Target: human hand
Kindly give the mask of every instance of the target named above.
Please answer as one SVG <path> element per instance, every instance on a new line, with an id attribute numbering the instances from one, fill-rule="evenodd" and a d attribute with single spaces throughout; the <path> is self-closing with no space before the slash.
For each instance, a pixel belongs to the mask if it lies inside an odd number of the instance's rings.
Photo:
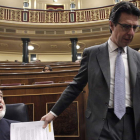
<path id="1" fill-rule="evenodd" d="M 49 123 L 56 118 L 53 114 L 49 113 L 45 115 L 41 118 L 41 121 L 45 121 L 44 122 L 43 128 L 46 128 Z"/>

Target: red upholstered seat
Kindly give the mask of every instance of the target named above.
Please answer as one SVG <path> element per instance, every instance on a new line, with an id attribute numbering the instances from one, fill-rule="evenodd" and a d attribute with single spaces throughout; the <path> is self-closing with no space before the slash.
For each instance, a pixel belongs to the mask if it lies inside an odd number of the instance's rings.
<path id="1" fill-rule="evenodd" d="M 53 81 L 43 81 L 39 82 L 34 82 L 34 84 L 51 84 L 55 82 Z"/>
<path id="2" fill-rule="evenodd" d="M 1 84 L 1 86 L 15 86 L 24 85 L 21 83 L 13 83 L 9 84 Z"/>

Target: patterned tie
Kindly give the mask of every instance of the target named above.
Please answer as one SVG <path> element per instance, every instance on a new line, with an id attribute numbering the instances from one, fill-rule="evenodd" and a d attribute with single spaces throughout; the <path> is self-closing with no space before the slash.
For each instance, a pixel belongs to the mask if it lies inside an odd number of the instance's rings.
<path id="1" fill-rule="evenodd" d="M 115 74 L 115 83 L 114 98 L 114 112 L 119 119 L 121 119 L 124 115 L 126 111 L 125 104 L 125 70 L 123 62 L 121 53 L 123 52 L 123 48 L 119 47 L 118 50 L 117 58 L 116 59 Z"/>

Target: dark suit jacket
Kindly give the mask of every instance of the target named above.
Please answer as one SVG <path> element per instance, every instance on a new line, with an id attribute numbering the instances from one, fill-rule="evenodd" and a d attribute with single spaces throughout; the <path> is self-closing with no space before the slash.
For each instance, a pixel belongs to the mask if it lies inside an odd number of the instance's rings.
<path id="1" fill-rule="evenodd" d="M 98 140 L 102 129 L 103 127 L 105 118 L 106 118 L 108 107 L 110 92 L 110 66 L 108 48 L 108 44 L 106 41 L 106 43 L 99 45 L 91 47 L 85 49 L 83 53 L 83 57 L 81 62 L 81 66 L 79 71 L 71 84 L 65 89 L 60 98 L 52 109 L 52 111 L 58 115 L 80 94 L 83 89 L 83 88 L 87 83 L 88 81 L 89 94 L 87 103 L 87 107 L 85 115 L 86 117 L 86 128 L 87 140 Z M 128 47 L 127 49 L 128 57 L 128 62 L 130 79 L 131 93 L 133 96 L 133 91 L 136 79 L 136 75 L 139 70 L 140 72 L 140 54 L 134 50 Z M 134 111 L 138 110 L 138 109 L 135 105 L 134 107 Z"/>
<path id="2" fill-rule="evenodd" d="M 10 124 L 12 123 L 16 123 L 17 121 L 10 120 L 3 118 L 0 120 L 0 140 L 10 140 Z"/>

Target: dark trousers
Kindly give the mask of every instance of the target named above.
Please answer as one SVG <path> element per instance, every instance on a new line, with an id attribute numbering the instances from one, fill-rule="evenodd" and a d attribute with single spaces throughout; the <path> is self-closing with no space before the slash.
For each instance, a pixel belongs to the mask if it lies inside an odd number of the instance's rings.
<path id="1" fill-rule="evenodd" d="M 114 110 L 112 109 L 108 109 L 107 117 L 105 121 L 104 126 L 101 132 L 101 134 L 99 140 L 136 140 L 135 132 L 134 121 L 134 116 L 133 109 L 128 107 L 127 109 L 126 107 L 126 113 L 121 120 L 118 119 L 114 113 Z"/>

